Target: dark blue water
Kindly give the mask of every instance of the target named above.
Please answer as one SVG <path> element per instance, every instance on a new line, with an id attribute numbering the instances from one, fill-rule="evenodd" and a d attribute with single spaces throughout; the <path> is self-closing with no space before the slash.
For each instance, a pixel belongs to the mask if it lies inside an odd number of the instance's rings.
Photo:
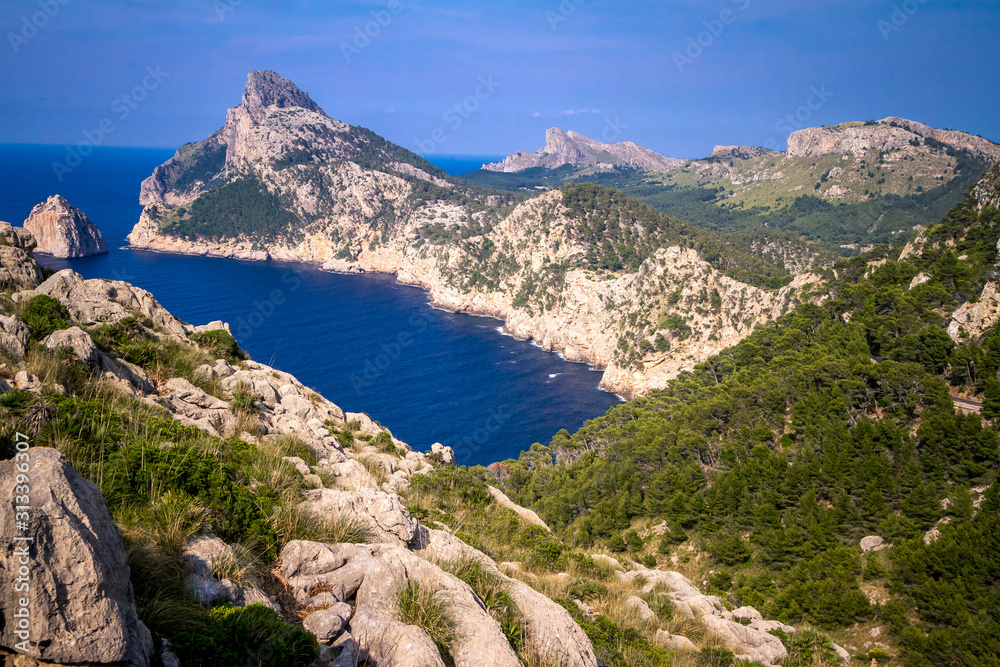
<path id="1" fill-rule="evenodd" d="M 573 430 L 619 401 L 597 387 L 601 374 L 498 332 L 500 321 L 430 309 L 425 291 L 395 284 L 391 276 L 327 274 L 307 265 L 248 262 L 120 249 L 140 212 L 138 197 L 140 181 L 172 154 L 172 150 L 98 148 L 60 182 L 51 165 L 66 158 L 62 147 L 0 145 L 0 219 L 21 225 L 33 205 L 58 192 L 83 211 L 101 228 L 112 251 L 107 255 L 73 260 L 39 259 L 50 268 L 70 267 L 87 278 L 123 279 L 151 291 L 166 308 L 185 321 L 199 324 L 220 318 L 231 323 L 239 343 L 257 360 L 287 370 L 346 410 L 369 413 L 402 440 L 421 450 L 438 441 L 455 448 L 460 464 L 486 464 L 515 456 L 535 442 L 546 442 L 561 428 Z"/>

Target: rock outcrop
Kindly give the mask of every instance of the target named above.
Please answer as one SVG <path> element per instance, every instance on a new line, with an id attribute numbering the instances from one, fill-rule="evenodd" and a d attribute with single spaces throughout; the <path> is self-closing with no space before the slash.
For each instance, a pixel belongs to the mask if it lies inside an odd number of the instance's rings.
<path id="1" fill-rule="evenodd" d="M 32 258 L 32 253 L 36 246 L 34 237 L 24 230 L 13 226 L 9 223 L 0 221 L 0 285 L 12 285 L 17 288 L 24 289 L 30 289 L 36 287 L 42 280 L 41 271 Z"/>
<path id="2" fill-rule="evenodd" d="M 754 146 L 737 146 L 739 145 L 728 146 L 716 145 L 709 157 L 722 159 L 729 158 L 748 160 L 754 158 L 776 154 L 776 152 L 766 148 Z"/>
<path id="3" fill-rule="evenodd" d="M 46 201 L 35 206 L 24 223 L 24 229 L 33 235 L 37 243 L 36 251 L 61 258 L 83 257 L 107 253 L 108 249 L 104 238 L 97 226 L 81 211 L 72 205 L 64 198 L 58 195 L 53 195 Z"/>
<path id="4" fill-rule="evenodd" d="M 456 632 L 449 652 L 456 665 L 521 665 L 503 630 L 469 586 L 441 565 L 462 558 L 475 558 L 489 575 L 501 580 L 525 622 L 525 649 L 549 662 L 598 667 L 591 642 L 565 609 L 527 585 L 502 574 L 494 561 L 447 532 L 428 529 L 410 515 L 396 491 L 408 487 L 411 476 L 429 471 L 434 463 L 453 464 L 453 452 L 444 447 L 425 454 L 413 451 L 364 414 L 346 413 L 286 373 L 249 360 L 234 364 L 221 359 L 198 368 L 187 377 L 164 378 L 102 352 L 82 326 L 97 326 L 136 317 L 136 325 L 171 344 L 194 345 L 187 333 L 227 328 L 221 321 L 197 328 L 177 320 L 148 293 L 117 281 L 85 280 L 70 270 L 57 273 L 36 288 L 14 293 L 14 302 L 45 293 L 66 305 L 73 326 L 54 332 L 42 342 L 50 348 L 67 349 L 93 372 L 122 384 L 137 399 L 213 436 L 236 436 L 262 447 L 281 447 L 282 438 L 293 436 L 313 450 L 315 466 L 296 456 L 284 456 L 285 464 L 304 477 L 300 516 L 314 515 L 319 526 L 339 516 L 359 526 L 368 544 L 326 544 L 290 541 L 281 552 L 281 576 L 288 583 L 293 599 L 269 597 L 255 571 L 251 554 L 210 534 L 195 535 L 184 544 L 185 587 L 204 604 L 263 604 L 304 618 L 303 626 L 323 644 L 321 665 L 350 666 L 366 661 L 387 667 L 445 665 L 437 646 L 423 630 L 399 621 L 398 601 L 401 590 L 415 586 L 431 592 L 453 615 Z M 41 666 L 64 664 L 148 665 L 154 647 L 149 633 L 137 619 L 121 537 L 96 486 L 80 478 L 55 450 L 31 449 L 31 490 L 31 585 L 30 602 L 33 643 L 28 653 Z M 0 655 L 16 645 L 16 596 L 0 596 Z M 24 324 L 14 315 L 1 315 L 0 341 L 17 356 L 29 338 Z M 0 380 L 0 391 L 15 388 L 42 392 L 42 382 L 20 369 L 12 380 Z M 0 462 L 0 484 L 11 499 L 16 479 L 16 461 Z M 15 573 L 22 564 L 13 546 L 0 554 L 0 568 Z M 253 411 L 235 414 L 231 403 L 237 394 L 253 396 Z M 252 433 L 240 430 L 248 414 L 256 415 Z M 7 534 L 16 534 L 13 512 L 8 512 Z M 160 655 L 165 664 L 177 664 L 168 651 Z M 370 442 L 393 443 L 388 453 Z"/>
<path id="5" fill-rule="evenodd" d="M 522 203 L 503 219 L 490 222 L 491 208 L 506 202 L 494 194 L 471 206 L 446 191 L 465 187 L 402 149 L 327 116 L 289 82 L 266 73 L 251 72 L 242 104 L 228 112 L 225 126 L 205 141 L 183 147 L 144 181 L 140 199 L 146 208 L 129 237 L 131 245 L 155 250 L 254 260 L 272 259 L 313 262 L 330 271 L 392 273 L 402 283 L 427 288 L 436 307 L 504 319 L 506 332 L 605 371 L 601 387 L 626 397 L 645 393 L 748 335 L 757 326 L 797 305 L 800 293 L 818 277 L 803 273 L 784 290 L 763 290 L 725 277 L 693 250 L 679 245 L 660 248 L 638 268 L 609 273 L 595 269 L 587 255 L 592 243 L 578 234 L 580 223 L 562 201 L 562 192 L 548 192 Z M 219 194 L 221 185 L 252 178 L 296 220 L 295 233 L 262 240 L 251 236 L 223 237 L 211 231 L 184 237 L 169 232 L 169 224 L 188 224 L 179 205 Z M 576 151 L 587 160 L 613 160 L 616 145 L 635 167 L 644 151 L 624 144 L 606 145 L 552 130 L 550 140 L 563 154 Z M 481 261 L 487 248 L 512 261 L 482 266 L 478 273 L 505 271 L 473 287 L 467 286 L 471 265 Z M 442 231 L 467 239 L 461 243 L 426 243 L 427 237 Z M 669 315 L 686 324 L 683 333 L 655 327 Z M 623 338 L 642 351 L 641 359 L 625 358 L 618 345 Z M 723 302 L 718 312 L 709 312 L 700 304 L 717 291 Z M 432 200 L 418 194 L 433 183 L 439 196 Z M 655 167 L 666 167 L 676 162 L 658 155 Z M 372 221 L 391 219 L 394 223 L 384 231 Z M 665 302 L 678 289 L 683 294 L 673 306 Z"/>
<path id="6" fill-rule="evenodd" d="M 566 132 L 558 128 L 550 128 L 546 133 L 546 145 L 535 153 L 519 151 L 501 161 L 482 165 L 482 170 L 511 173 L 538 167 L 554 169 L 567 164 L 576 167 L 621 167 L 643 171 L 668 171 L 682 163 L 681 159 L 667 157 L 628 141 L 612 144 L 602 143 L 572 131 Z"/>
<path id="7" fill-rule="evenodd" d="M 23 655 L 48 663 L 145 666 L 154 648 L 149 630 L 138 620 L 123 541 L 97 486 L 79 476 L 56 449 L 32 448 L 24 453 L 28 456 L 0 462 L 0 485 L 9 508 L 4 513 L 4 535 L 28 538 L 24 541 L 12 541 L 0 551 L 0 570 L 12 578 L 22 576 L 26 587 L 20 592 L 0 595 L 0 646 L 9 650 L 24 648 Z M 28 528 L 15 527 L 14 499 L 21 462 L 28 462 L 31 510 Z M 28 638 L 18 635 L 24 607 L 27 611 Z"/>
<path id="8" fill-rule="evenodd" d="M 829 154 L 844 154 L 859 157 L 872 150 L 885 152 L 905 150 L 928 139 L 945 144 L 955 149 L 964 150 L 991 163 L 1000 160 L 1000 146 L 984 138 L 958 131 L 936 129 L 921 123 L 897 117 L 888 117 L 881 120 L 869 123 L 852 122 L 826 127 L 808 128 L 794 132 L 789 136 L 787 155 L 792 158 L 805 156 L 816 157 Z"/>

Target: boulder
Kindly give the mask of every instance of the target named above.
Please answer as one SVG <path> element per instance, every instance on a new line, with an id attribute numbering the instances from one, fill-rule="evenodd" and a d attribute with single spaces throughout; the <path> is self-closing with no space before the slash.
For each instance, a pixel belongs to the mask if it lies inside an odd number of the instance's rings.
<path id="1" fill-rule="evenodd" d="M 303 627 L 317 638 L 318 642 L 322 644 L 331 644 L 344 628 L 352 616 L 352 607 L 344 602 L 336 602 L 328 607 L 314 611 L 307 616 L 303 623 Z"/>
<path id="2" fill-rule="evenodd" d="M 0 315 L 0 352 L 18 361 L 24 357 L 30 333 L 26 324 L 14 315 Z"/>
<path id="3" fill-rule="evenodd" d="M 8 246 L 18 248 L 23 250 L 29 254 L 37 247 L 37 242 L 30 232 L 21 228 L 12 226 L 9 222 L 0 221 L 0 246 Z"/>
<path id="4" fill-rule="evenodd" d="M 237 420 L 230 410 L 228 402 L 210 395 L 183 378 L 171 378 L 161 388 L 161 396 L 159 400 L 170 410 L 174 419 L 185 425 L 196 426 L 216 437 L 235 428 Z"/>
<path id="5" fill-rule="evenodd" d="M 863 553 L 866 553 L 872 551 L 877 551 L 888 547 L 883 537 L 877 536 L 865 536 L 860 543 L 860 547 Z"/>
<path id="6" fill-rule="evenodd" d="M 788 656 L 787 651 L 780 639 L 774 636 L 754 629 L 716 615 L 711 614 L 702 617 L 702 621 L 706 628 L 720 637 L 727 648 L 735 654 L 748 656 L 751 660 L 770 665 Z"/>
<path id="7" fill-rule="evenodd" d="M 656 619 L 656 615 L 648 605 L 645 600 L 636 596 L 629 596 L 625 602 L 625 606 L 636 613 L 642 621 L 653 621 Z"/>
<path id="8" fill-rule="evenodd" d="M 488 490 L 496 502 L 503 507 L 516 513 L 524 522 L 544 528 L 547 531 L 551 531 L 547 525 L 534 511 L 516 504 L 512 501 L 500 490 L 492 486 L 488 486 Z"/>
<path id="9" fill-rule="evenodd" d="M 657 646 L 664 649 L 680 652 L 698 652 L 699 650 L 695 644 L 688 638 L 680 635 L 673 635 L 663 630 L 657 630 L 653 643 Z"/>
<path id="10" fill-rule="evenodd" d="M 429 456 L 430 460 L 435 460 L 441 465 L 448 466 L 452 466 L 456 465 L 456 459 L 454 451 L 451 447 L 445 446 L 440 443 L 433 443 L 431 449 Z"/>
<path id="11" fill-rule="evenodd" d="M 371 542 L 404 545 L 410 543 L 417 534 L 418 523 L 404 507 L 398 495 L 370 489 L 355 491 L 344 491 L 332 489 L 316 489 L 304 492 L 307 499 L 302 505 L 306 510 L 319 517 L 327 517 L 339 515 L 358 520 L 365 528 Z"/>
<path id="12" fill-rule="evenodd" d="M 116 663 L 132 666 L 147 665 L 153 650 L 152 636 L 137 616 L 123 539 L 97 486 L 79 476 L 55 449 L 31 448 L 27 452 L 30 463 L 30 499 L 31 513 L 28 529 L 16 527 L 14 511 L 3 512 L 4 535 L 31 538 L 27 542 L 10 541 L 0 552 L 0 570 L 13 577 L 23 567 L 28 573 L 29 590 L 17 596 L 11 586 L 0 598 L 0 645 L 11 650 L 22 640 L 15 635 L 15 620 L 21 595 L 29 601 L 31 634 L 25 655 L 41 661 L 60 663 Z M 19 462 L 15 459 L 0 462 L 0 490 L 8 504 L 13 496 Z M 28 556 L 21 555 L 22 545 L 27 546 Z"/>
<path id="13" fill-rule="evenodd" d="M 207 606 L 227 601 L 238 607 L 253 604 L 263 604 L 277 611 L 277 607 L 261 589 L 260 581 L 252 574 L 248 574 L 243 582 L 235 582 L 228 579 L 218 579 L 213 572 L 217 565 L 229 559 L 238 559 L 236 548 L 211 535 L 200 535 L 190 538 L 185 546 L 182 560 L 188 573 L 185 579 L 185 586 L 199 602 Z"/>
<path id="14" fill-rule="evenodd" d="M 133 390 L 146 394 L 155 390 L 154 381 L 148 373 L 139 367 L 124 360 L 113 359 L 103 354 L 97 347 L 88 333 L 75 326 L 70 328 L 53 332 L 42 342 L 48 349 L 55 349 L 66 347 L 72 348 L 75 356 L 94 371 L 127 386 Z"/>
<path id="15" fill-rule="evenodd" d="M 18 247 L 0 244 L 0 284 L 11 284 L 20 289 L 32 289 L 38 286 L 42 280 L 42 274 L 37 264 L 32 258 L 30 252 Z"/>
<path id="16" fill-rule="evenodd" d="M 24 229 L 33 235 L 37 243 L 37 251 L 62 258 L 82 257 L 108 253 L 108 248 L 103 236 L 99 230 L 82 211 L 73 206 L 64 198 L 58 195 L 53 195 L 43 202 L 35 206 L 24 223 Z"/>

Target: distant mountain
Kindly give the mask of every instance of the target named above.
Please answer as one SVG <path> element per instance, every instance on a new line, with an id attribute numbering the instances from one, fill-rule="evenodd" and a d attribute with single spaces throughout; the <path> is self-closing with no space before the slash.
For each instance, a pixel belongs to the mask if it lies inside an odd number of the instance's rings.
<path id="1" fill-rule="evenodd" d="M 614 144 L 601 143 L 572 131 L 565 132 L 559 128 L 551 128 L 546 133 L 546 146 L 535 153 L 519 151 L 501 161 L 482 165 L 485 171 L 511 173 L 538 167 L 552 169 L 566 165 L 581 167 L 616 167 L 647 171 L 665 171 L 682 164 L 683 160 L 667 157 L 627 141 Z"/>
<path id="2" fill-rule="evenodd" d="M 485 189 L 447 175 L 418 156 L 365 129 L 334 120 L 293 83 L 272 72 L 250 72 L 241 104 L 227 112 L 225 126 L 203 141 L 184 146 L 142 183 L 143 212 L 128 239 L 132 246 L 162 251 L 257 260 L 308 261 L 340 273 L 372 271 L 395 274 L 400 282 L 427 288 L 436 307 L 503 318 L 507 332 L 606 371 L 602 386 L 627 396 L 653 389 L 797 304 L 817 277 L 809 273 L 827 260 L 796 241 L 753 235 L 722 237 L 669 217 L 607 188 L 575 185 L 529 197 Z M 602 154 L 601 160 L 620 159 L 630 164 L 663 164 L 671 159 L 619 143 L 616 156 Z M 583 159 L 597 159 L 596 143 L 577 136 L 549 134 L 563 153 L 591 151 Z"/>
<path id="3" fill-rule="evenodd" d="M 785 153 L 752 146 L 716 146 L 709 158 L 685 160 L 671 168 L 655 171 L 619 166 L 537 166 L 510 173 L 483 170 L 462 176 L 466 180 L 484 186 L 516 192 L 529 192 L 575 182 L 591 182 L 620 190 L 672 216 L 721 232 L 754 232 L 763 229 L 785 233 L 848 255 L 872 244 L 913 238 L 916 228 L 934 223 L 961 200 L 967 188 L 1000 159 L 1000 146 L 984 138 L 958 131 L 937 129 L 917 122 L 893 116 L 882 119 L 803 129 L 791 134 Z M 517 155 L 508 159 L 508 166 L 517 166 Z"/>

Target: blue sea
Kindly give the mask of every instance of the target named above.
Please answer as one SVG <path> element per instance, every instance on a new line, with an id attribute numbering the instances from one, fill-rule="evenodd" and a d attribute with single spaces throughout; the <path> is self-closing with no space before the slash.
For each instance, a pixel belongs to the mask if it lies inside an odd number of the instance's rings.
<path id="1" fill-rule="evenodd" d="M 185 321 L 200 324 L 219 319 L 230 322 L 240 344 L 255 359 L 291 373 L 347 411 L 366 412 L 414 448 L 425 450 L 435 441 L 454 447 L 460 464 L 487 464 L 516 456 L 536 442 L 547 443 L 559 429 L 574 430 L 619 402 L 617 397 L 597 388 L 601 373 L 500 333 L 499 320 L 432 310 L 425 291 L 396 284 L 391 276 L 329 274 L 307 265 L 273 262 L 263 263 L 156 253 L 122 248 L 142 209 L 137 202 L 141 180 L 174 152 L 164 149 L 96 148 L 68 173 L 54 171 L 53 162 L 66 162 L 67 148 L 58 146 L 0 145 L 0 219 L 20 226 L 34 205 L 57 193 L 85 212 L 101 229 L 110 247 L 109 255 L 71 260 L 38 257 L 43 265 L 56 269 L 69 267 L 88 278 L 122 279 L 151 291 L 166 308 Z M 483 164 L 481 157 L 431 156 L 448 173 L 465 173 Z"/>

